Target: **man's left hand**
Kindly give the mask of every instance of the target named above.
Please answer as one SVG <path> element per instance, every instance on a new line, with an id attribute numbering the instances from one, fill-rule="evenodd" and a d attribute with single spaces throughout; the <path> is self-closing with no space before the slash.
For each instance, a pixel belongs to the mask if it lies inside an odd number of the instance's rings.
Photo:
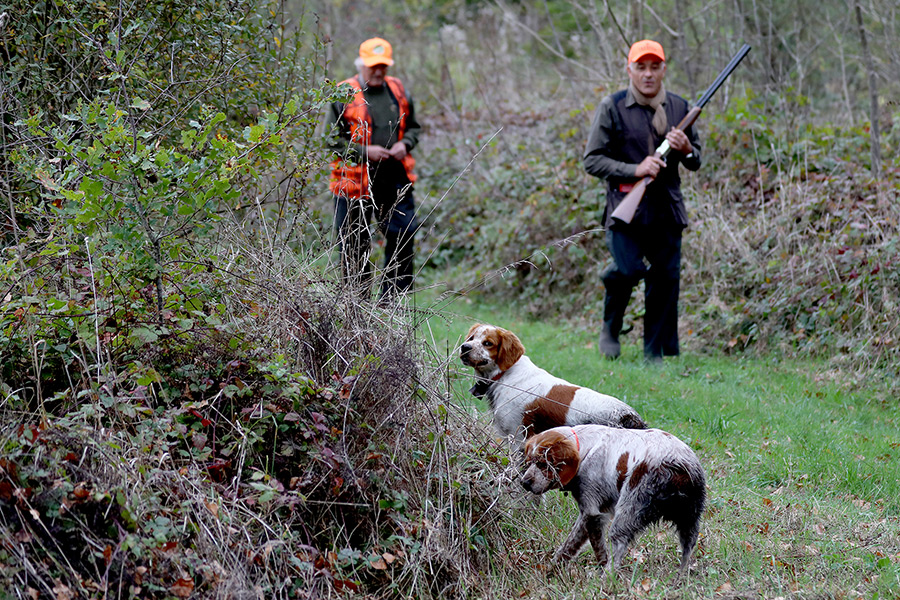
<path id="1" fill-rule="evenodd" d="M 682 130 L 673 127 L 667 134 L 666 137 L 671 148 L 679 152 L 684 155 L 690 154 L 693 150 L 693 148 L 688 137 Z"/>
<path id="2" fill-rule="evenodd" d="M 401 141 L 397 141 L 389 150 L 389 153 L 391 157 L 397 160 L 402 160 L 408 153 L 406 144 Z"/>

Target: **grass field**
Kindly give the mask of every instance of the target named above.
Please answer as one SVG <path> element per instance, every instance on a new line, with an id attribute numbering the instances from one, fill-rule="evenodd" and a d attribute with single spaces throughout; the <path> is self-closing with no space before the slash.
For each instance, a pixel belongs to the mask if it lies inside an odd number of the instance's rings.
<path id="1" fill-rule="evenodd" d="M 644 365 L 636 336 L 626 337 L 621 360 L 602 360 L 596 348 L 596 333 L 557 323 L 527 321 L 510 310 L 458 298 L 420 327 L 420 334 L 447 369 L 456 403 L 477 407 L 480 419 L 488 419 L 485 409 L 466 394 L 472 375 L 457 362 L 455 348 L 473 322 L 488 322 L 515 331 L 536 364 L 565 379 L 619 397 L 635 407 L 650 424 L 679 436 L 695 450 L 708 473 L 708 503 L 690 580 L 678 588 L 672 581 L 677 567 L 678 544 L 668 527 L 651 528 L 634 544 L 622 572 L 613 580 L 602 582 L 590 551 L 584 550 L 568 573 L 547 574 L 540 565 L 562 541 L 576 513 L 573 500 L 554 491 L 537 509 L 538 516 L 526 526 L 517 517 L 510 522 L 511 555 L 524 548 L 512 563 L 526 567 L 502 574 L 506 587 L 526 598 L 642 597 L 799 598 L 900 598 L 900 441 L 897 402 L 872 399 L 885 397 L 882 392 L 844 384 L 842 374 L 827 363 L 769 357 L 727 357 L 720 354 L 686 353 L 659 366 Z M 426 295 L 417 302 L 439 306 Z"/>

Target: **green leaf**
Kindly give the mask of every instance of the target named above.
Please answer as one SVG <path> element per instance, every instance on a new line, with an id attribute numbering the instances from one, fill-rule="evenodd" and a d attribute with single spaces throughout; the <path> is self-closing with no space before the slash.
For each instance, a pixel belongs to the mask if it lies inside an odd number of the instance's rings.
<path id="1" fill-rule="evenodd" d="M 85 200 L 92 200 L 100 197 L 103 192 L 103 186 L 102 182 L 92 179 L 88 177 L 84 177 L 81 182 L 78 189 L 85 193 Z"/>
<path id="2" fill-rule="evenodd" d="M 156 370 L 152 369 L 148 369 L 147 371 L 137 378 L 138 385 L 144 386 L 148 386 L 153 383 L 158 383 L 162 381 L 162 378 Z"/>
<path id="3" fill-rule="evenodd" d="M 245 128 L 243 133 L 244 139 L 252 143 L 257 143 L 261 138 L 265 130 L 264 126 L 260 125 L 256 125 L 254 126 L 250 126 Z"/>
<path id="4" fill-rule="evenodd" d="M 134 337 L 143 344 L 153 343 L 157 341 L 159 337 L 157 333 L 150 329 L 141 327 L 142 328 L 137 328 L 132 331 L 132 336 Z"/>
<path id="5" fill-rule="evenodd" d="M 181 145 L 187 150 L 192 150 L 194 146 L 197 135 L 195 131 L 189 130 L 183 130 L 181 133 Z"/>

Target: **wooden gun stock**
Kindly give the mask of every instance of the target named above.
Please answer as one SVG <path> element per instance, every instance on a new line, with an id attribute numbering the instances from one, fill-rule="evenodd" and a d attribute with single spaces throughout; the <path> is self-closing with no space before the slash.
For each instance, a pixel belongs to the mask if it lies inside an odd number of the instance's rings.
<path id="1" fill-rule="evenodd" d="M 612 213 L 612 218 L 627 224 L 631 222 L 643 197 L 647 187 L 653 180 L 653 177 L 647 176 L 639 181 L 626 195 L 625 197 Z M 692 125 L 700 115 L 702 108 L 698 106 L 694 106 L 676 127 L 684 131 Z M 655 151 L 654 156 L 664 159 L 669 153 L 671 149 L 666 139 Z"/>
<path id="2" fill-rule="evenodd" d="M 737 52 L 696 104 L 681 121 L 676 127 L 684 132 L 695 122 L 703 108 L 709 101 L 713 95 L 752 48 L 745 43 L 738 52 Z M 647 186 L 654 180 L 648 176 L 640 180 L 625 197 L 612 213 L 611 217 L 616 220 L 627 224 L 631 222 L 646 191 Z M 671 149 L 667 140 L 662 143 L 656 150 L 654 155 L 663 159 L 667 156 Z"/>

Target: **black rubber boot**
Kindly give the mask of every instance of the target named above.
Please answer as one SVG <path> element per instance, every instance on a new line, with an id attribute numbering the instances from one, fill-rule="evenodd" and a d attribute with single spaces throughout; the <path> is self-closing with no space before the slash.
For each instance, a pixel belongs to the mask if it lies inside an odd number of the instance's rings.
<path id="1" fill-rule="evenodd" d="M 614 336 L 609 325 L 604 323 L 599 339 L 599 348 L 602 355 L 610 359 L 615 359 L 620 356 L 621 348 L 618 336 Z"/>

